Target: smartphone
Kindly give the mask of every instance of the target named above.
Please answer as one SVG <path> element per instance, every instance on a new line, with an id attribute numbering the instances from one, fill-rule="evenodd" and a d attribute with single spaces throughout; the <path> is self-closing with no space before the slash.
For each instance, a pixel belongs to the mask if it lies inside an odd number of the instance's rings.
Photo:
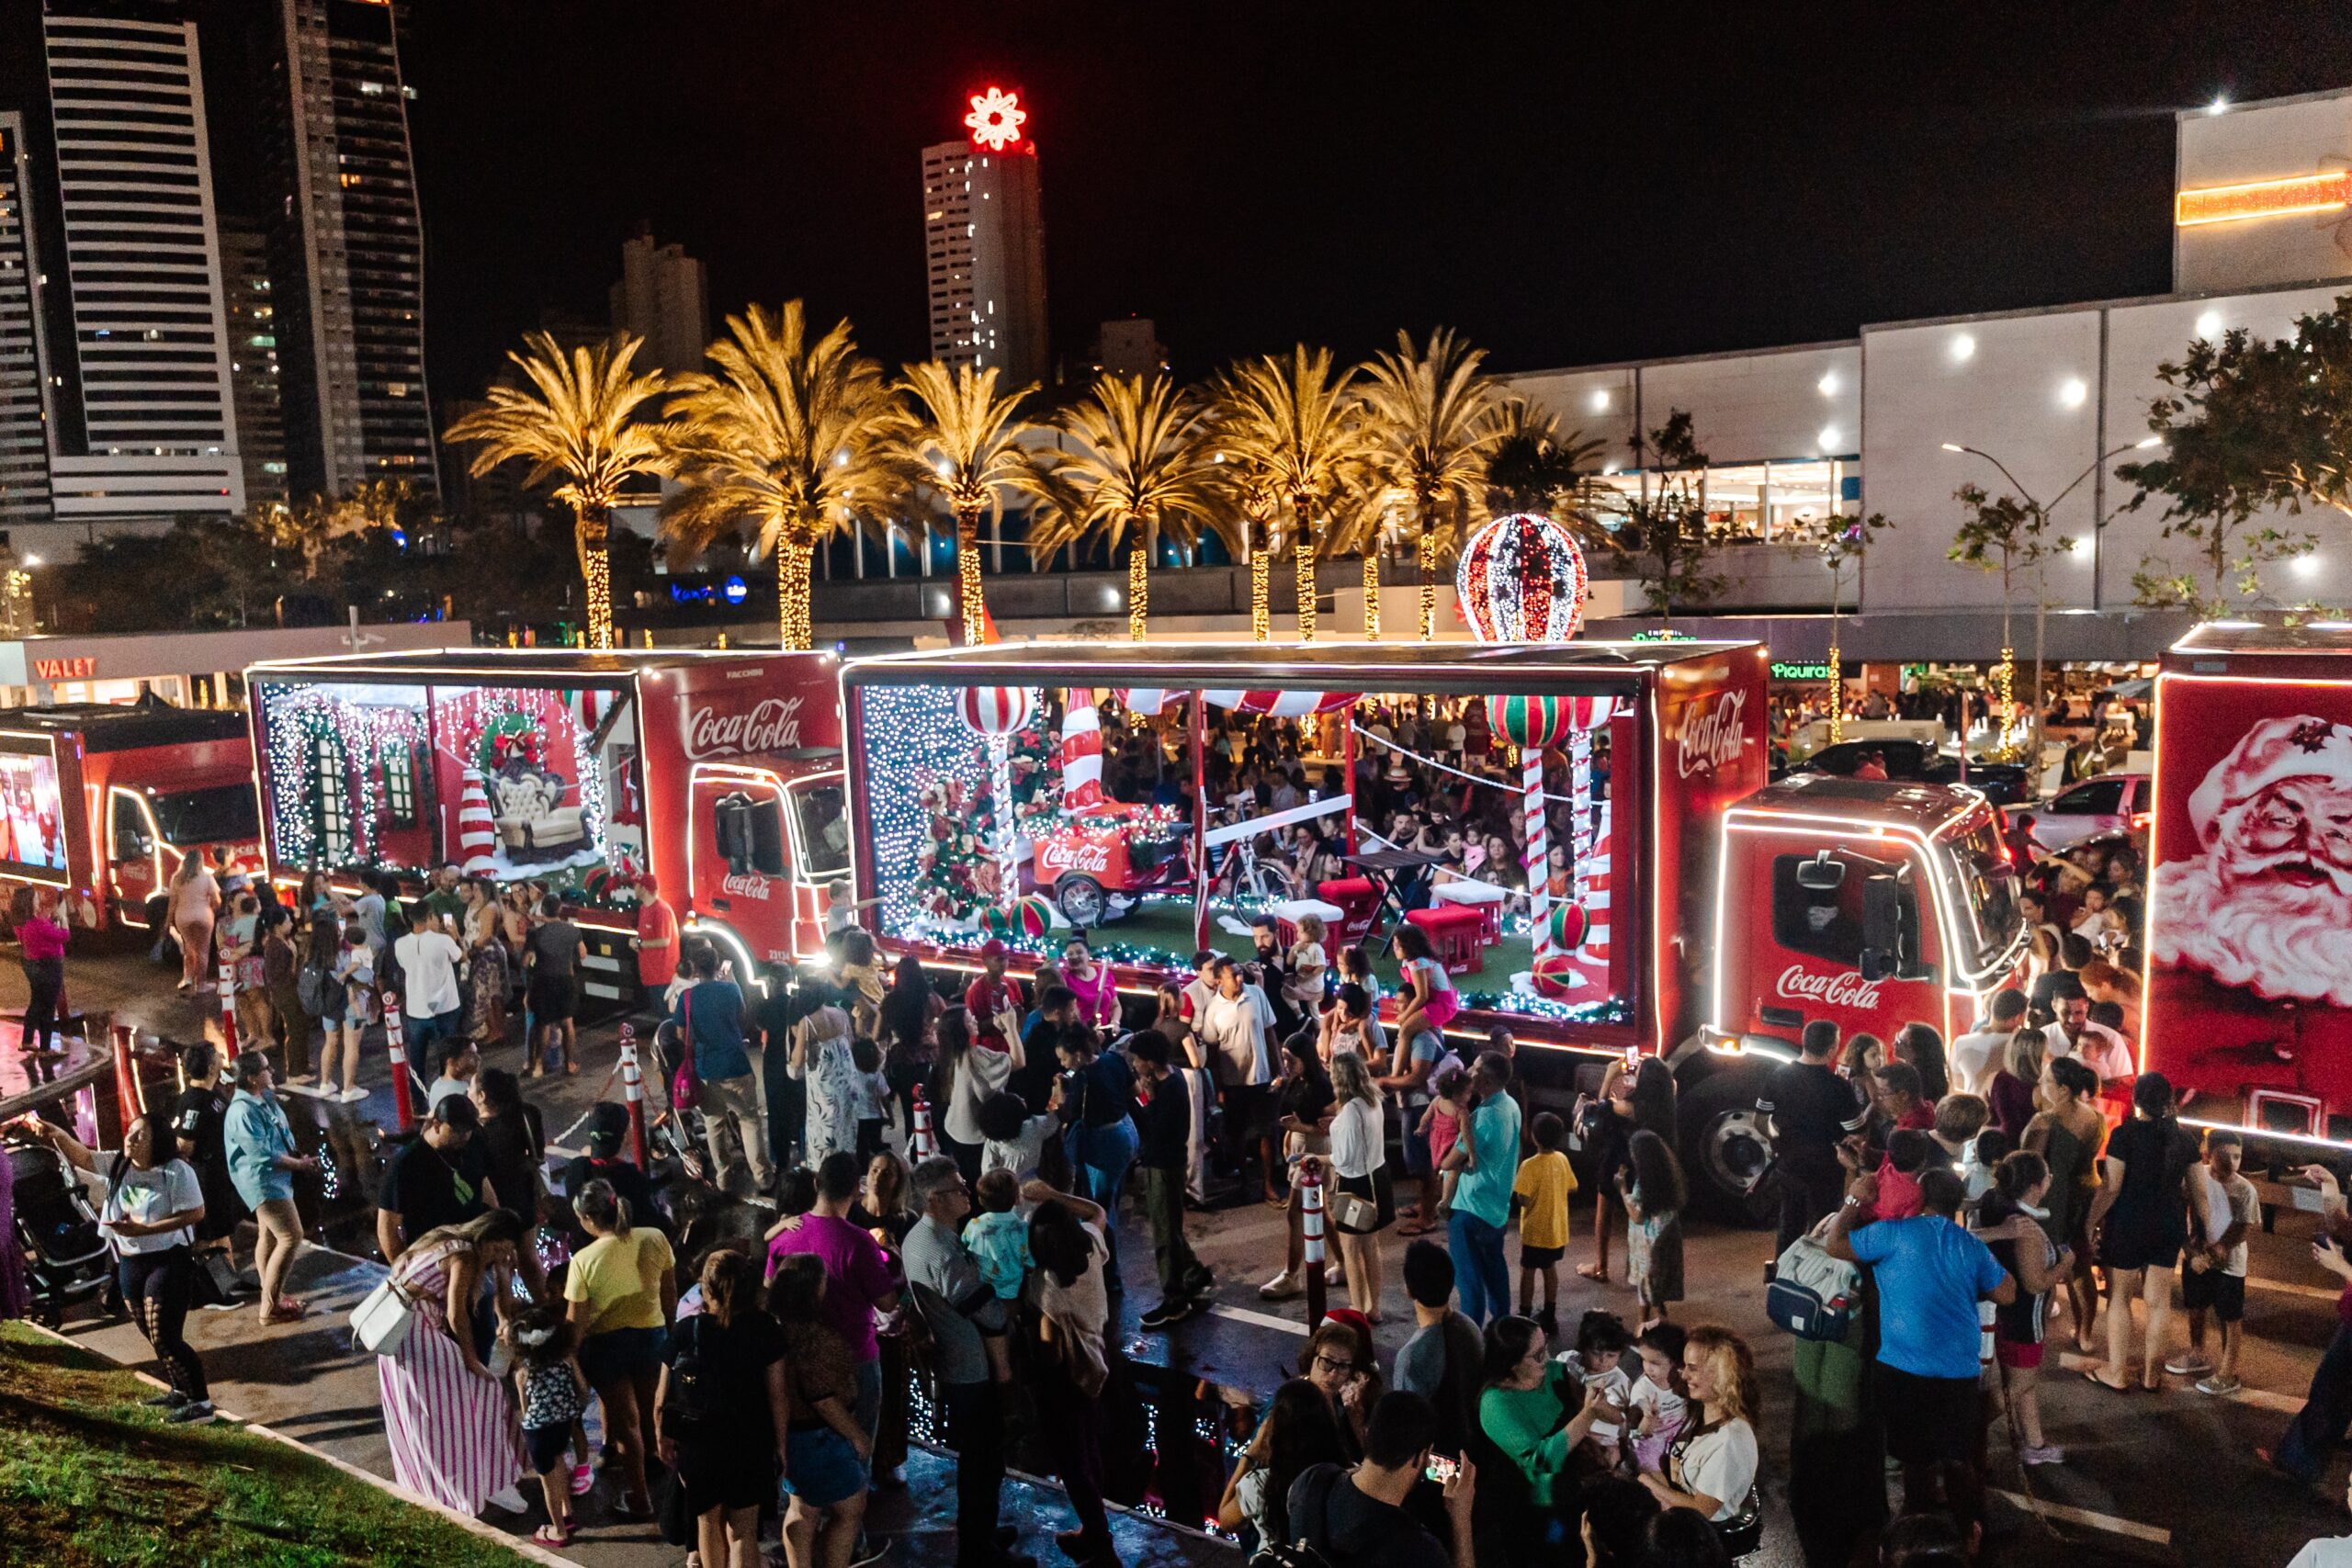
<path id="1" fill-rule="evenodd" d="M 1458 1472 L 1460 1466 L 1457 1459 L 1433 1453 L 1425 1470 L 1426 1479 L 1442 1485 L 1448 1483 Z"/>
<path id="2" fill-rule="evenodd" d="M 1638 1068 L 1642 1058 L 1642 1052 L 1638 1046 L 1627 1046 L 1623 1053 L 1624 1066 L 1630 1070 Z"/>

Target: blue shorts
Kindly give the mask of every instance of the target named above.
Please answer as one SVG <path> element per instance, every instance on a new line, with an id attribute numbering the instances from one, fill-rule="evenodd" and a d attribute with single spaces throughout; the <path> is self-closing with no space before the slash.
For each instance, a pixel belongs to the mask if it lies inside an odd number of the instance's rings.
<path id="1" fill-rule="evenodd" d="M 666 1331 L 657 1326 L 609 1330 L 582 1338 L 577 1351 L 582 1371 L 594 1388 L 605 1388 L 636 1376 L 658 1376 L 666 1348 Z"/>
<path id="2" fill-rule="evenodd" d="M 786 1475 L 781 1489 L 786 1496 L 797 1496 L 813 1508 L 828 1508 L 862 1494 L 868 1487 L 868 1465 L 859 1459 L 853 1443 L 827 1424 L 786 1433 Z"/>
<path id="3" fill-rule="evenodd" d="M 1408 1106 L 1403 1109 L 1405 1126 L 1401 1142 L 1402 1162 L 1405 1170 L 1408 1175 L 1424 1176 L 1431 1174 L 1434 1169 L 1427 1133 L 1415 1131 L 1415 1127 L 1426 1111 L 1426 1106 Z"/>

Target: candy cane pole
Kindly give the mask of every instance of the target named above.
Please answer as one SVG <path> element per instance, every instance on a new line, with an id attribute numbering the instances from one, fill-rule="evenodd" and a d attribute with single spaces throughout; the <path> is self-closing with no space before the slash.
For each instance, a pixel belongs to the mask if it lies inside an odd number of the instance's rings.
<path id="1" fill-rule="evenodd" d="M 930 1112 L 922 1085 L 917 1084 L 911 1089 L 912 1124 L 910 1137 L 910 1150 L 915 1162 L 927 1157 L 936 1152 Z"/>
<path id="2" fill-rule="evenodd" d="M 1524 837 L 1523 863 L 1533 930 L 1533 955 L 1539 959 L 1550 953 L 1552 944 L 1549 928 L 1550 898 L 1548 888 L 1548 840 L 1544 786 L 1543 748 L 1529 745 L 1521 749 Z"/>
<path id="3" fill-rule="evenodd" d="M 1571 747 L 1574 877 L 1574 896 L 1580 904 L 1589 892 L 1594 840 L 1592 808 L 1592 740 L 1589 729 L 1579 728 L 1572 734 Z"/>
<path id="4" fill-rule="evenodd" d="M 997 807 L 996 814 L 999 841 L 998 850 L 1002 890 L 1007 898 L 1018 895 L 1018 872 L 1013 861 L 1016 837 L 1010 760 L 1010 736 L 993 733 L 988 738 L 991 766 L 991 786 Z"/>
<path id="5" fill-rule="evenodd" d="M 416 1120 L 412 1096 L 401 1010 L 396 1003 L 387 1000 L 384 1010 L 384 1022 L 391 1075 L 398 1131 L 404 1134 L 414 1131 Z"/>
<path id="6" fill-rule="evenodd" d="M 233 964 L 224 958 L 219 965 L 218 991 L 220 1002 L 222 1032 L 227 1056 L 232 1057 L 239 1052 L 239 1038 L 235 1015 Z"/>
<path id="7" fill-rule="evenodd" d="M 118 1122 L 119 1135 L 126 1141 L 130 1123 L 146 1111 L 132 1054 L 132 1032 L 129 1027 L 114 1025 L 109 1027 L 118 1103 Z"/>
<path id="8" fill-rule="evenodd" d="M 641 1170 L 650 1170 L 650 1166 L 642 1077 L 638 1046 L 632 1025 L 624 1021 L 619 1030 L 619 1070 L 628 1113 L 633 1159 Z"/>
<path id="9" fill-rule="evenodd" d="M 1301 1195 L 1303 1253 L 1306 1289 L 1306 1320 L 1310 1332 L 1325 1319 L 1327 1303 L 1324 1183 L 1318 1161 L 1303 1161 L 1296 1182 Z"/>

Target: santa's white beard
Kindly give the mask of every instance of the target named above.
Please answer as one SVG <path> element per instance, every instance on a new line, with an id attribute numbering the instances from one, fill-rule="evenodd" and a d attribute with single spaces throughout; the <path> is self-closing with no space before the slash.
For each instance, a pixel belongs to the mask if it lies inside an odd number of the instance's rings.
<path id="1" fill-rule="evenodd" d="M 2204 970 L 2224 985 L 2249 987 L 2267 999 L 2299 998 L 2352 1007 L 2352 905 L 2329 884 L 2303 887 L 2268 877 L 2224 882 L 2209 855 L 2159 867 L 2163 901 L 2152 935 L 2152 954 L 2159 962 L 2186 964 Z"/>

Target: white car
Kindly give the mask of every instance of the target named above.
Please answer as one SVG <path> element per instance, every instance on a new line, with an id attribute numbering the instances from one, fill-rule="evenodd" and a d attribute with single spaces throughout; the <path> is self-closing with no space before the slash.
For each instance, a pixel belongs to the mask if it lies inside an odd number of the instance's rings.
<path id="1" fill-rule="evenodd" d="M 2109 773 L 2075 783 L 2033 811 L 2032 837 L 2050 851 L 2061 851 L 2081 840 L 2109 832 L 2129 831 L 2150 810 L 2152 774 L 2136 773 Z"/>

